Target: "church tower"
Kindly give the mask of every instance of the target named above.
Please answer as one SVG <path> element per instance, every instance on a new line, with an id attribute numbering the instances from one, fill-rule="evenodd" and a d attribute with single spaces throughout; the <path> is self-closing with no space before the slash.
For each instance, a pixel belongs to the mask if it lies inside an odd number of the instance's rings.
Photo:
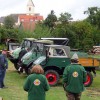
<path id="1" fill-rule="evenodd" d="M 27 4 L 27 15 L 34 15 L 34 9 L 35 7 L 32 0 L 29 0 Z"/>

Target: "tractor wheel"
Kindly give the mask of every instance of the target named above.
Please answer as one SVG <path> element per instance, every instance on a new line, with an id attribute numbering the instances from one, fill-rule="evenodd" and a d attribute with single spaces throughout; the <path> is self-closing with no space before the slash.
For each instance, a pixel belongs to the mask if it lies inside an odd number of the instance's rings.
<path id="1" fill-rule="evenodd" d="M 93 75 L 89 72 L 87 72 L 87 78 L 85 83 L 84 84 L 85 87 L 88 87 L 92 84 L 93 80 Z"/>
<path id="2" fill-rule="evenodd" d="M 25 72 L 28 76 L 29 74 L 29 69 L 27 68 L 25 68 Z"/>
<path id="3" fill-rule="evenodd" d="M 17 63 L 14 63 L 14 66 L 17 71 L 19 67 L 18 67 Z"/>
<path id="4" fill-rule="evenodd" d="M 27 75 L 31 74 L 31 68 L 25 68 L 25 72 Z"/>
<path id="5" fill-rule="evenodd" d="M 49 85 L 54 86 L 58 83 L 59 79 L 59 75 L 58 72 L 57 72 L 54 70 L 47 70 L 45 73 L 45 75 L 49 83 Z"/>

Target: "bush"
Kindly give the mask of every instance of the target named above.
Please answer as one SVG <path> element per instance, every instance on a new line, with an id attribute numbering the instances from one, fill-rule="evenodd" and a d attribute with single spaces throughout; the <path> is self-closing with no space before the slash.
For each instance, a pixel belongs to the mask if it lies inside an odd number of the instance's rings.
<path id="1" fill-rule="evenodd" d="M 4 44 L 0 44 L 0 50 L 8 48 L 4 45 Z"/>

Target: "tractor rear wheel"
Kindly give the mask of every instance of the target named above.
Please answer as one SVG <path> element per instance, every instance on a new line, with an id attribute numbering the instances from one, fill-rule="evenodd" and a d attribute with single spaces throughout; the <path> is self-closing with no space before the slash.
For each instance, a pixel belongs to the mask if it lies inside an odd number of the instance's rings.
<path id="1" fill-rule="evenodd" d="M 54 86 L 58 83 L 60 77 L 59 76 L 58 72 L 57 72 L 54 70 L 47 70 L 45 73 L 45 75 L 49 83 L 49 85 Z"/>
<path id="2" fill-rule="evenodd" d="M 89 72 L 87 72 L 87 78 L 85 83 L 84 84 L 85 87 L 88 87 L 92 84 L 93 80 L 93 75 Z"/>

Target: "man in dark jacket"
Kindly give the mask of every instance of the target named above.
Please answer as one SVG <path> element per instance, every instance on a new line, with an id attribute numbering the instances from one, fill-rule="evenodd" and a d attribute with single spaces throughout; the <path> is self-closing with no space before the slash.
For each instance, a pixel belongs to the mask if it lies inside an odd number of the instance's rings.
<path id="1" fill-rule="evenodd" d="M 84 90 L 84 83 L 86 80 L 86 72 L 83 66 L 79 65 L 78 62 L 78 55 L 76 53 L 72 56 L 71 60 L 71 64 L 65 68 L 63 75 L 64 88 L 66 92 L 66 97 L 67 95 L 68 100 L 80 100 L 81 96 L 81 94 Z"/>
<path id="2" fill-rule="evenodd" d="M 2 54 L 0 56 L 0 88 L 5 88 L 4 81 L 6 70 L 8 67 L 7 55 L 7 51 L 6 50 L 2 50 Z"/>

